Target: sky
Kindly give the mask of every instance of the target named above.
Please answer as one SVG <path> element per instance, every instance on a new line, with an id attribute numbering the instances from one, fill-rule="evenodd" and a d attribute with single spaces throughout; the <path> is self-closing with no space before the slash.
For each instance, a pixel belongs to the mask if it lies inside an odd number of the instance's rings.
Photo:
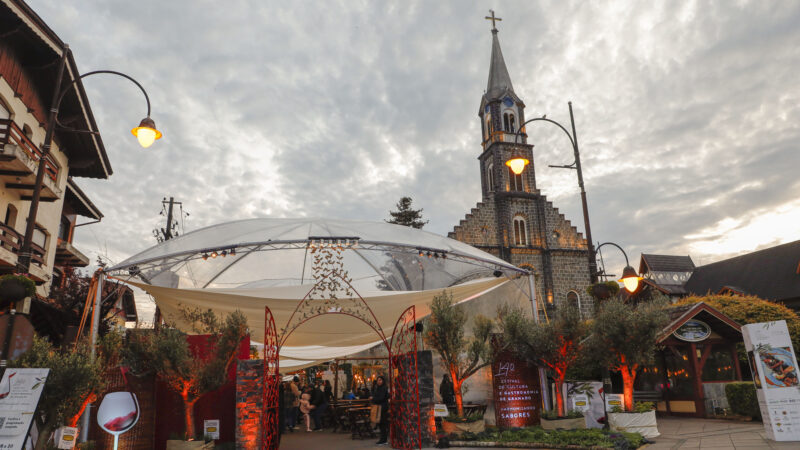
<path id="1" fill-rule="evenodd" d="M 102 223 L 77 229 L 74 245 L 92 258 L 116 263 L 157 243 L 151 230 L 164 225 L 161 200 L 171 196 L 183 203 L 182 229 L 187 232 L 211 224 L 252 217 L 329 217 L 383 221 L 401 196 L 410 195 L 429 223 L 424 229 L 444 235 L 480 200 L 480 140 L 479 103 L 486 86 L 491 45 L 489 9 L 496 10 L 501 45 L 514 88 L 526 104 L 526 118 L 546 116 L 568 126 L 568 100 L 573 105 L 594 240 L 621 244 L 636 267 L 640 253 L 690 255 L 697 266 L 800 238 L 800 77 L 800 3 L 773 1 L 588 2 L 584 1 L 226 1 L 151 1 L 85 0 L 29 0 L 29 4 L 72 49 L 80 71 L 111 69 L 130 74 L 146 87 L 152 103 L 152 117 L 165 136 L 148 149 L 141 149 L 129 132 L 145 114 L 144 100 L 136 87 L 121 78 L 93 76 L 84 83 L 115 174 L 108 180 L 75 180 L 105 215 Z M 573 162 L 569 141 L 557 127 L 539 121 L 528 128 L 538 187 L 580 231 L 584 230 L 576 172 L 547 166 Z M 603 253 L 609 272 L 621 273 L 622 256 L 613 248 Z"/>

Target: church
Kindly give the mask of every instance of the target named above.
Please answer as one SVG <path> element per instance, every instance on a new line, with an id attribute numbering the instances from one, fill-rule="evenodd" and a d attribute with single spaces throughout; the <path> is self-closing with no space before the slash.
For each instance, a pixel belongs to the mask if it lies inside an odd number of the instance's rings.
<path id="1" fill-rule="evenodd" d="M 487 88 L 481 99 L 478 113 L 481 123 L 481 153 L 478 158 L 482 200 L 448 233 L 448 237 L 461 241 L 499 257 L 515 265 L 532 271 L 535 275 L 537 296 L 540 304 L 546 305 L 547 315 L 565 303 L 579 307 L 585 318 L 593 313 L 592 299 L 585 290 L 590 283 L 589 254 L 586 240 L 536 187 L 534 145 L 529 143 L 525 127 L 525 104 L 514 90 L 501 49 L 494 17 L 486 19 L 492 20 L 492 47 Z"/>

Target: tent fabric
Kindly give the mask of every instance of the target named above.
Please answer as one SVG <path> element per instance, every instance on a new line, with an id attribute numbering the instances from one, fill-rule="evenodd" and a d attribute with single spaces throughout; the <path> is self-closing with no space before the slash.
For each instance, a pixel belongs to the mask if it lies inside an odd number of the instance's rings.
<path id="1" fill-rule="evenodd" d="M 154 286 L 138 282 L 126 281 L 152 295 L 166 320 L 186 332 L 190 332 L 192 327 L 182 319 L 181 308 L 211 310 L 222 317 L 239 309 L 246 317 L 253 341 L 264 342 L 264 325 L 265 307 L 269 307 L 274 318 L 276 330 L 279 338 L 302 299 L 312 286 L 287 286 L 275 288 L 201 289 L 183 289 Z M 371 348 L 380 342 L 376 331 L 359 319 L 345 314 L 330 312 L 310 319 L 289 334 L 281 349 L 281 366 L 300 368 L 314 363 L 352 354 Z M 378 328 L 389 340 L 399 317 L 409 306 L 415 306 L 417 320 L 430 314 L 429 305 L 433 297 L 441 293 L 441 288 L 419 291 L 378 291 L 364 292 L 362 297 L 374 314 Z M 487 278 L 446 288 L 457 304 L 485 294 L 507 282 L 506 278 Z M 347 304 L 349 299 L 339 299 L 339 304 Z M 311 300 L 320 304 L 325 300 Z"/>

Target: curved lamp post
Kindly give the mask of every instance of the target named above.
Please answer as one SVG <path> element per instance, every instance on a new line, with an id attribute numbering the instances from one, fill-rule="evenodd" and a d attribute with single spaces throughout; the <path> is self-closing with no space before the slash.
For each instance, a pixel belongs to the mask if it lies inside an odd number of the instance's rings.
<path id="1" fill-rule="evenodd" d="M 574 160 L 572 164 L 566 165 L 551 165 L 548 167 L 573 169 L 577 170 L 578 182 L 580 188 L 584 222 L 588 251 L 588 260 L 591 284 L 596 283 L 598 275 L 595 255 L 596 251 L 593 244 L 588 211 L 587 199 L 584 184 L 578 144 L 571 101 L 568 102 L 572 132 L 571 133 L 561 124 L 544 116 L 527 120 L 518 127 L 520 131 L 529 123 L 539 121 L 548 122 L 555 125 L 563 131 L 567 136 L 573 148 Z M 504 163 L 517 175 L 521 174 L 524 169 L 530 162 L 526 159 L 518 156 L 510 159 Z M 515 146 L 517 143 L 517 138 L 524 133 L 520 132 L 515 133 Z"/>
<path id="2" fill-rule="evenodd" d="M 68 55 L 70 51 L 69 46 L 65 44 L 63 53 L 60 61 L 47 125 L 45 138 L 41 148 L 41 155 L 38 166 L 25 233 L 18 257 L 17 267 L 20 272 L 28 273 L 30 269 L 31 257 L 31 247 L 35 223 L 39 205 L 46 164 L 46 160 L 49 155 L 52 141 L 56 126 L 65 131 L 82 133 L 99 134 L 97 131 L 76 129 L 65 126 L 58 121 L 59 107 L 65 95 L 72 89 L 78 81 L 86 77 L 97 74 L 110 74 L 120 76 L 133 82 L 144 94 L 147 105 L 147 116 L 141 120 L 139 126 L 132 129 L 132 134 L 136 136 L 141 146 L 146 148 L 152 145 L 154 141 L 161 138 L 162 134 L 156 127 L 154 122 L 150 117 L 150 104 L 149 97 L 141 84 L 131 77 L 120 72 L 103 70 L 88 72 L 79 76 L 62 89 L 61 84 Z"/>
<path id="3" fill-rule="evenodd" d="M 611 242 L 605 242 L 597 246 L 596 250 L 598 250 L 605 245 L 612 245 L 620 250 L 625 258 L 626 265 L 623 271 L 621 279 L 617 280 L 618 282 L 622 282 L 626 290 L 630 293 L 635 292 L 639 286 L 639 281 L 643 279 L 637 273 L 635 269 L 630 264 L 626 253 L 618 244 Z"/>

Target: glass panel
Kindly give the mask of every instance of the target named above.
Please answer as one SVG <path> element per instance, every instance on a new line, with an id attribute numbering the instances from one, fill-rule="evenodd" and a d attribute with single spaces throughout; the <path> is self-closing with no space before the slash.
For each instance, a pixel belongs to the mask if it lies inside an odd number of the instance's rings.
<path id="1" fill-rule="evenodd" d="M 735 372 L 734 363 L 731 357 L 730 351 L 726 348 L 719 346 L 712 346 L 711 352 L 704 366 L 702 376 L 702 381 L 732 381 L 736 379 Z"/>
<path id="2" fill-rule="evenodd" d="M 665 353 L 665 358 L 667 373 L 668 386 L 670 393 L 670 398 L 675 399 L 694 399 L 694 392 L 691 374 L 689 367 L 690 361 L 688 352 L 688 348 L 678 348 L 678 356 L 668 349 Z"/>

